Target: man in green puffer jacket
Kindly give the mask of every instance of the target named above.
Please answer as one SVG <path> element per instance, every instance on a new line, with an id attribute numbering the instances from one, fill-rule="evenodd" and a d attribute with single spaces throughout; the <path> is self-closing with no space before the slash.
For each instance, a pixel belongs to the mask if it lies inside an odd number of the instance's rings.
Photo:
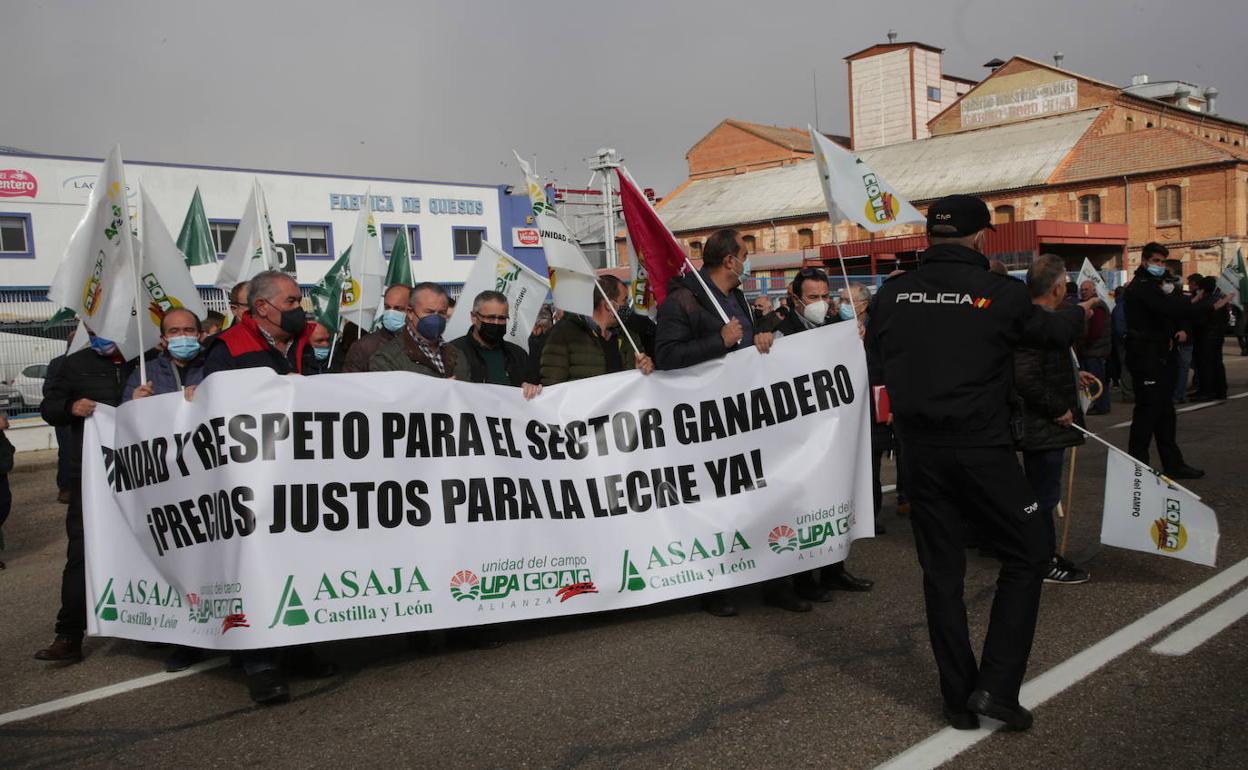
<path id="1" fill-rule="evenodd" d="M 627 289 L 620 279 L 608 275 L 600 277 L 598 283 L 601 291 L 597 293 L 593 313 L 589 317 L 566 313 L 548 334 L 548 339 L 542 351 L 540 370 L 542 385 L 550 385 L 597 376 L 627 369 L 635 368 L 648 375 L 654 370 L 654 363 L 643 353 L 637 354 L 619 330 L 616 315 L 619 307 L 627 303 Z"/>

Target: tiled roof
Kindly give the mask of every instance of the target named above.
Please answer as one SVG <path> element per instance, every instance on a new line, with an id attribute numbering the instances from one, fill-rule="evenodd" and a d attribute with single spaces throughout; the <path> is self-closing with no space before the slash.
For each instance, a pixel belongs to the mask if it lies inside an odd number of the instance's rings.
<path id="1" fill-rule="evenodd" d="M 1248 162 L 1248 153 L 1245 148 L 1209 141 L 1170 127 L 1161 127 L 1087 138 L 1079 144 L 1050 181 L 1057 183 L 1120 176 L 1238 160 Z"/>

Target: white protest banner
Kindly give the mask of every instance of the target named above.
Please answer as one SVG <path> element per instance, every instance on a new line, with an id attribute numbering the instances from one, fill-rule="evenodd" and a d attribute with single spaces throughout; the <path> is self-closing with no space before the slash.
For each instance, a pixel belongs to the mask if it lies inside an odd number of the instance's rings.
<path id="1" fill-rule="evenodd" d="M 554 386 L 527 403 L 518 388 L 452 381 L 403 372 L 285 377 L 257 369 L 216 373 L 198 387 L 193 404 L 174 393 L 98 409 L 87 423 L 84 447 L 84 520 L 90 633 L 219 649 L 243 649 L 620 609 L 753 583 L 844 560 L 852 540 L 873 534 L 865 355 L 853 324 L 839 324 L 778 340 L 766 360 L 753 347 L 689 369 L 646 376 L 630 371 Z"/>
<path id="2" fill-rule="evenodd" d="M 1215 567 L 1219 532 L 1215 512 L 1192 494 L 1168 483 L 1154 471 L 1119 451 L 1109 451 L 1107 459 L 1101 541 L 1107 545 L 1157 554 Z"/>
<path id="3" fill-rule="evenodd" d="M 1097 295 L 1106 306 L 1111 313 L 1114 309 L 1116 304 L 1102 275 L 1094 268 L 1089 259 L 1085 258 L 1077 277 L 1077 286 L 1081 287 L 1085 281 L 1092 281 Z"/>
<path id="4" fill-rule="evenodd" d="M 507 296 L 509 317 L 506 339 L 528 351 L 528 341 L 542 305 L 549 291 L 549 282 L 514 258 L 484 240 L 460 295 L 461 311 L 452 316 L 444 333 L 444 340 L 454 340 L 470 332 L 471 326 L 471 308 L 475 297 L 483 291 L 494 290 Z"/>

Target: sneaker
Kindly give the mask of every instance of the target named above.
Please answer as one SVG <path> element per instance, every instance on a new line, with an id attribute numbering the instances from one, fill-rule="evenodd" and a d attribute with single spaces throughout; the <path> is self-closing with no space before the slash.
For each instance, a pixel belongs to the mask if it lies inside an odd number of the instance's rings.
<path id="1" fill-rule="evenodd" d="M 1090 578 L 1089 573 L 1060 556 L 1054 556 L 1051 561 L 1050 568 L 1044 579 L 1044 583 L 1067 584 L 1078 584 L 1087 582 Z"/>

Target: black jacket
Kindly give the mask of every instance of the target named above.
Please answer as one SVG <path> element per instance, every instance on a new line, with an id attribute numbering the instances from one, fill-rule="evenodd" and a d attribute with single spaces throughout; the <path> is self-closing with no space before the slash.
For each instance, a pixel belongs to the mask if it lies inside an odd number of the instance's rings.
<path id="1" fill-rule="evenodd" d="M 70 426 L 72 437 L 70 451 L 70 481 L 76 484 L 80 477 L 84 418 L 74 416 L 71 411 L 73 402 L 85 398 L 115 407 L 121 403 L 124 386 L 137 361 L 117 362 L 111 358 L 102 357 L 93 350 L 88 348 L 64 357 L 58 367 L 50 370 L 50 375 L 44 386 L 44 397 L 40 409 L 42 418 L 52 426 Z"/>
<path id="2" fill-rule="evenodd" d="M 720 331 L 724 324 L 718 311 L 716 301 L 706 293 L 695 275 L 685 274 L 672 279 L 669 285 L 668 294 L 660 307 L 657 320 L 655 365 L 658 369 L 671 370 L 684 368 L 723 356 L 730 351 L 725 346 Z M 737 288 L 730 292 L 731 298 L 739 303 L 747 318 L 751 315 L 743 293 Z"/>
<path id="3" fill-rule="evenodd" d="M 867 328 L 866 343 L 872 382 L 882 382 L 888 390 L 896 433 L 903 443 L 909 441 L 940 446 L 1010 446 L 1013 442 L 1009 426 L 1013 350 L 1021 344 L 1066 349 L 1082 327 L 1083 309 L 1071 306 L 1052 314 L 1031 303 L 1024 283 L 989 271 L 987 257 L 969 248 L 940 243 L 927 250 L 920 268 L 886 281 L 877 294 Z"/>
<path id="4" fill-rule="evenodd" d="M 1176 331 L 1180 329 L 1191 330 L 1190 322 L 1200 319 L 1212 309 L 1212 300 L 1208 298 L 1199 303 L 1193 303 L 1190 298 L 1177 291 L 1167 295 L 1162 290 L 1162 279 L 1152 276 L 1142 264 L 1124 292 L 1127 333 L 1126 344 L 1127 363 L 1135 379 L 1156 379 L 1163 367 L 1167 366 Z"/>
<path id="5" fill-rule="evenodd" d="M 475 383 L 483 383 L 487 381 L 488 369 L 482 354 L 482 347 L 473 336 L 471 330 L 468 334 L 450 342 L 449 345 L 463 353 L 471 373 L 471 381 Z M 506 370 L 512 386 L 521 386 L 529 373 L 529 355 L 524 349 L 504 339 L 502 343 Z M 541 380 L 531 380 L 535 383 Z"/>
<path id="6" fill-rule="evenodd" d="M 1083 434 L 1073 428 L 1063 428 L 1053 421 L 1070 409 L 1078 425 L 1084 426 L 1084 416 L 1080 408 L 1074 363 L 1068 350 L 1054 349 L 1040 349 L 1025 347 L 1014 351 L 1014 385 L 1021 416 L 1022 432 L 1017 448 L 1028 451 L 1061 449 L 1086 443 Z"/>

